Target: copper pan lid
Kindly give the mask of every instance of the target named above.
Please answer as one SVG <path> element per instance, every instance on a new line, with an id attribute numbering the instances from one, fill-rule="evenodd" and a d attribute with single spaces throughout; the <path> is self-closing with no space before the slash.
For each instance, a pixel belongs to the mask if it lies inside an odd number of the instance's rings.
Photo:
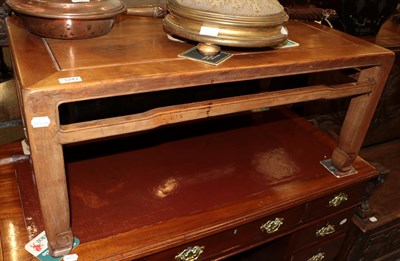
<path id="1" fill-rule="evenodd" d="M 27 15 L 45 18 L 56 18 L 79 19 L 100 19 L 114 16 L 125 11 L 127 6 L 120 0 L 46 0 L 6 0 L 6 3 L 14 12 Z"/>

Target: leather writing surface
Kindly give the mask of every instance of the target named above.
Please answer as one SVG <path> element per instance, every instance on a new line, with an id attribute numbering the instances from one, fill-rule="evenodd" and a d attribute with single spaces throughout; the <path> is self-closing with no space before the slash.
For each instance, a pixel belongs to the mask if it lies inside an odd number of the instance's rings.
<path id="1" fill-rule="evenodd" d="M 272 193 L 275 187 L 299 180 L 322 175 L 330 175 L 318 162 L 330 153 L 330 148 L 317 139 L 305 138 L 304 128 L 292 123 L 288 117 L 280 118 L 272 112 L 250 114 L 246 117 L 233 117 L 216 121 L 208 121 L 190 125 L 158 130 L 133 137 L 122 146 L 127 150 L 107 155 L 108 145 L 94 144 L 95 148 L 90 148 L 82 154 L 93 155 L 92 150 L 101 150 L 105 155 L 67 163 L 67 169 L 72 211 L 72 227 L 79 226 L 75 231 L 82 241 L 87 235 L 91 238 L 165 221 L 178 217 L 209 210 L 218 206 L 235 203 L 255 194 Z M 313 147 L 318 151 L 312 154 L 303 149 L 309 146 Z M 73 148 L 65 154 L 75 153 Z M 79 231 L 86 231 L 82 236 Z"/>

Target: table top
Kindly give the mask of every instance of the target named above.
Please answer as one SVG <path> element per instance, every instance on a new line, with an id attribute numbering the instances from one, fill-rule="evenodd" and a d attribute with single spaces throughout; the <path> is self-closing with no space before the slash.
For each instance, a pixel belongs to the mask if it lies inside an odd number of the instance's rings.
<path id="1" fill-rule="evenodd" d="M 119 16 L 115 25 L 109 34 L 97 38 L 81 40 L 62 40 L 41 38 L 26 31 L 16 16 L 10 16 L 7 22 L 10 43 L 17 77 L 21 88 L 34 91 L 47 91 L 68 92 L 71 96 L 71 90 L 86 90 L 91 87 L 95 88 L 97 95 L 102 96 L 144 92 L 209 84 L 214 83 L 236 81 L 337 69 L 361 66 L 379 65 L 383 56 L 392 54 L 389 50 L 326 27 L 316 27 L 306 23 L 289 21 L 288 26 L 290 40 L 300 43 L 298 47 L 279 49 L 266 48 L 254 49 L 234 49 L 223 48 L 223 50 L 232 53 L 233 57 L 218 66 L 210 65 L 178 57 L 179 54 L 193 47 L 193 43 L 170 41 L 162 28 L 161 19 L 124 16 Z M 58 79 L 80 76 L 83 82 L 60 84 Z M 79 91 L 73 94 L 79 96 Z M 109 91 L 112 86 L 112 95 Z"/>
<path id="2" fill-rule="evenodd" d="M 393 53 L 386 49 L 326 27 L 316 27 L 306 23 L 288 22 L 289 38 L 299 43 L 298 47 L 283 49 L 223 49 L 234 55 L 218 67 L 178 57 L 179 54 L 193 47 L 193 43 L 185 43 L 169 40 L 162 29 L 161 19 L 119 16 L 116 24 L 109 34 L 98 38 L 83 40 L 58 40 L 41 38 L 26 31 L 16 16 L 7 17 L 7 25 L 20 102 L 26 122 L 38 191 L 44 196 L 40 198 L 46 229 L 56 235 L 69 229 L 67 186 L 63 180 L 65 167 L 61 145 L 153 129 L 163 125 L 195 120 L 295 102 L 321 98 L 334 98 L 369 93 L 360 99 L 373 97 L 362 104 L 357 100 L 355 104 L 358 110 L 352 107 L 351 116 L 373 114 L 364 104 L 371 104 L 380 97 L 373 89 L 382 89 L 384 79 L 393 59 Z M 232 82 L 358 67 L 364 68 L 374 66 L 361 75 L 359 82 L 333 86 L 310 86 L 286 92 L 265 92 L 239 96 L 159 107 L 143 112 L 109 118 L 60 125 L 58 110 L 61 104 L 91 99 L 97 102 L 101 98 L 143 93 L 182 88 Z M 336 178 L 326 174 L 327 182 L 312 181 L 313 186 L 305 179 L 301 179 L 301 185 L 297 188 L 292 181 L 283 191 L 304 193 L 300 195 L 281 193 L 283 198 L 274 202 L 262 215 L 303 203 L 308 198 L 326 195 L 341 187 L 361 182 L 376 175 L 375 171 L 358 157 L 353 165 L 362 175 L 355 175 L 337 182 Z M 182 231 L 196 231 L 196 227 L 203 227 L 212 224 L 221 224 L 232 217 L 237 210 L 240 222 L 245 222 L 242 214 L 252 213 L 245 207 L 259 211 L 259 200 L 247 202 L 238 210 L 235 205 L 182 219 L 176 219 L 160 227 L 159 242 L 170 241 L 176 222 L 184 224 L 176 234 L 176 242 L 181 242 Z M 353 144 L 355 148 L 344 148 L 345 152 L 353 153 L 358 151 L 357 145 L 362 133 L 352 130 L 352 125 L 363 130 L 368 118 L 358 120 L 355 116 L 350 118 L 351 125 L 342 143 Z M 120 235 L 121 243 L 139 239 L 146 249 L 155 241 L 146 227 L 133 237 L 131 233 Z M 62 84 L 58 80 L 71 77 L 81 77 L 81 81 Z M 111 243 L 106 239 L 95 246 L 97 250 Z M 58 213 L 60 217 L 56 222 L 47 213 Z M 81 250 L 91 254 L 98 251 L 86 251 L 84 245 L 79 245 Z M 314 159 L 313 164 L 322 170 L 320 163 Z M 290 195 L 295 200 L 290 203 L 286 199 Z M 65 191 L 65 198 L 59 197 L 61 191 Z M 197 236 L 206 236 L 203 229 Z M 52 195 L 61 200 L 52 201 Z M 48 155 L 52 155 L 51 160 L 46 160 Z M 331 152 L 333 144 L 326 150 Z M 151 236 L 146 242 L 145 235 Z M 355 141 L 347 142 L 355 136 Z M 230 222 L 232 226 L 240 223 Z M 292 129 L 292 125 L 283 129 Z M 377 78 L 377 70 L 381 76 Z M 58 241 L 53 237 L 52 242 Z"/>

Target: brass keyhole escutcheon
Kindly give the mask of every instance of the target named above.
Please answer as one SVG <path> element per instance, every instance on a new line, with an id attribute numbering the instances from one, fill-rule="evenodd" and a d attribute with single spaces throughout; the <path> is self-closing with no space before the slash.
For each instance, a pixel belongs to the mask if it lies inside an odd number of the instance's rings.
<path id="1" fill-rule="evenodd" d="M 307 260 L 308 261 L 322 261 L 325 257 L 325 253 L 319 253 L 315 255 Z"/>
<path id="2" fill-rule="evenodd" d="M 275 218 L 275 220 L 270 220 L 268 221 L 259 228 L 264 232 L 269 233 L 269 234 L 278 231 L 281 226 L 282 224 L 283 226 L 283 218 Z"/>
<path id="3" fill-rule="evenodd" d="M 348 195 L 344 193 L 341 192 L 329 201 L 329 206 L 333 207 L 337 207 L 342 203 L 348 200 Z"/>
<path id="4" fill-rule="evenodd" d="M 175 260 L 180 261 L 193 261 L 197 260 L 204 251 L 205 247 L 203 246 L 193 246 L 195 247 L 190 247 L 184 250 L 176 256 L 175 255 Z"/>
<path id="5" fill-rule="evenodd" d="M 325 227 L 323 227 L 320 229 L 316 231 L 316 236 L 319 237 L 323 237 L 327 235 L 331 234 L 335 232 L 335 228 L 334 225 L 332 225 L 328 223 Z"/>

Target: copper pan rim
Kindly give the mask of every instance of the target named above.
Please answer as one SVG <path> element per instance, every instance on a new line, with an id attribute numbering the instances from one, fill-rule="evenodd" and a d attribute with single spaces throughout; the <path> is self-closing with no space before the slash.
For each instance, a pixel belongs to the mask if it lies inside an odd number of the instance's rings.
<path id="1" fill-rule="evenodd" d="M 80 20 L 64 19 L 51 19 L 39 17 L 30 16 L 22 14 L 18 14 L 18 16 L 21 20 L 25 28 L 32 33 L 37 35 L 41 37 L 57 39 L 68 40 L 86 39 L 98 37 L 106 34 L 110 31 L 116 21 L 114 17 L 99 19 Z"/>
<path id="2" fill-rule="evenodd" d="M 42 37 L 60 39 L 86 39 L 101 36 L 109 32 L 113 26 L 117 15 L 126 12 L 127 6 L 122 0 L 91 0 L 88 2 L 73 2 L 70 0 L 13 0 L 6 0 L 6 4 L 12 9 L 17 16 L 19 16 L 25 28 L 32 33 Z"/>
<path id="3" fill-rule="evenodd" d="M 34 2 L 29 1 L 29 2 L 18 3 L 18 1 L 14 0 L 6 0 L 5 3 L 16 13 L 34 17 L 38 17 L 52 19 L 80 19 L 84 20 L 99 19 L 104 19 L 114 17 L 119 14 L 126 12 L 127 7 L 125 3 L 121 1 L 117 1 L 116 0 L 117 4 L 103 8 L 98 8 L 98 7 L 91 9 L 86 5 L 80 5 L 84 3 L 72 3 L 66 6 L 62 5 L 58 8 L 47 9 L 44 7 L 39 7 L 35 6 Z M 81 10 L 78 10 L 80 6 L 82 6 Z"/>

